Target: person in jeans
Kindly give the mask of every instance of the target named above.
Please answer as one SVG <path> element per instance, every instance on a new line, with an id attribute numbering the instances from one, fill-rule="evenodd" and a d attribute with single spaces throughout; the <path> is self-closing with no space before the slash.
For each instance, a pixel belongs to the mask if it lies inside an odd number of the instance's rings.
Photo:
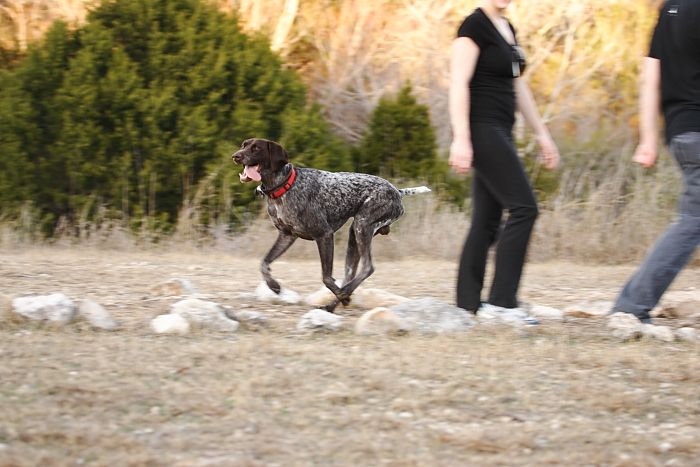
<path id="1" fill-rule="evenodd" d="M 700 241 L 700 0 L 671 0 L 663 4 L 652 38 L 649 55 L 643 59 L 640 100 L 640 143 L 633 157 L 633 161 L 647 168 L 654 166 L 658 152 L 658 141 L 657 114 L 660 106 L 664 116 L 666 141 L 682 172 L 684 183 L 684 190 L 679 201 L 679 214 L 676 220 L 660 238 L 645 259 L 638 270 L 624 287 L 616 301 L 613 311 L 631 313 L 645 323 L 651 322 L 649 313 L 657 304 L 661 297 L 680 271 L 688 262 Z"/>
<path id="2" fill-rule="evenodd" d="M 472 221 L 460 260 L 457 288 L 457 306 L 486 317 L 529 318 L 519 307 L 517 294 L 531 232 L 538 213 L 537 202 L 522 163 L 517 154 L 512 135 L 516 106 L 536 133 L 542 156 L 541 160 L 546 168 L 554 169 L 560 160 L 558 150 L 539 115 L 529 88 L 521 76 L 525 68 L 525 58 L 517 42 L 514 27 L 502 16 L 511 0 L 483 0 L 478 8 L 464 20 L 453 43 L 451 55 L 449 106 L 453 138 L 450 150 L 450 166 L 456 173 L 467 173 L 473 166 Z M 494 276 L 487 304 L 480 302 L 489 247 L 497 241 Z M 508 217 L 499 235 L 503 210 L 508 210 Z"/>

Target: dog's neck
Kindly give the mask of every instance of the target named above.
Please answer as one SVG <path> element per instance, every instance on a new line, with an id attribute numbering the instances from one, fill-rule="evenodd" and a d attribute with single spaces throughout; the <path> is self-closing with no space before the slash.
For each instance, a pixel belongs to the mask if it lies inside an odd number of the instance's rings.
<path id="1" fill-rule="evenodd" d="M 290 175 L 292 168 L 292 164 L 288 163 L 280 170 L 275 172 L 268 170 L 261 171 L 261 183 L 260 188 L 264 194 L 274 191 L 285 184 Z"/>

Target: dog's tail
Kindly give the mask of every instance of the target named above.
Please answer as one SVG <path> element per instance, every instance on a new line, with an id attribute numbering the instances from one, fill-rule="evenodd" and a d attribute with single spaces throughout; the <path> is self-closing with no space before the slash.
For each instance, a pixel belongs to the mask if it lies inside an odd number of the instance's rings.
<path id="1" fill-rule="evenodd" d="M 431 189 L 425 186 L 421 186 L 417 187 L 403 188 L 398 190 L 402 197 L 407 196 L 425 193 L 431 192 Z"/>

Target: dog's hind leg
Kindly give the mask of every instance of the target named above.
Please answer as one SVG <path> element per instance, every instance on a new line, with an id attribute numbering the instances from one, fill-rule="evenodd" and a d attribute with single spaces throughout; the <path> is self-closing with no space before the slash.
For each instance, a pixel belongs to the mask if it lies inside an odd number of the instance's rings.
<path id="1" fill-rule="evenodd" d="M 352 227 L 356 241 L 356 253 L 357 261 L 362 263 L 359 269 L 350 281 L 344 284 L 340 291 L 340 294 L 349 298 L 356 288 L 374 272 L 371 253 L 371 245 L 372 239 L 375 233 L 372 227 L 362 223 L 354 222 Z"/>
<path id="2" fill-rule="evenodd" d="M 369 205 L 355 216 L 351 229 L 354 234 L 356 245 L 356 258 L 362 264 L 351 280 L 343 284 L 340 294 L 349 298 L 359 285 L 374 273 L 371 249 L 373 237 L 378 234 L 387 235 L 390 231 L 390 225 L 403 214 L 403 208 L 399 200 L 394 202 L 387 202 L 380 205 Z"/>
<path id="3" fill-rule="evenodd" d="M 350 227 L 349 233 L 348 246 L 346 255 L 345 272 L 345 278 L 343 282 L 343 285 L 350 283 L 355 277 L 357 273 L 357 269 L 361 258 L 358 249 L 355 231 L 355 223 L 353 222 Z M 385 225 L 377 230 L 374 234 L 374 236 L 381 234 L 382 235 L 388 235 L 390 231 L 390 225 Z"/>
<path id="4" fill-rule="evenodd" d="M 350 228 L 346 255 L 345 268 L 345 276 L 343 284 L 347 284 L 355 277 L 360 258 L 357 249 L 357 242 L 355 236 L 354 221 Z"/>
<path id="5" fill-rule="evenodd" d="M 260 270 L 266 283 L 270 289 L 279 294 L 281 290 L 281 286 L 276 280 L 272 278 L 270 270 L 270 264 L 282 255 L 295 241 L 297 237 L 280 232 L 279 233 L 278 238 L 272 247 L 262 261 Z"/>

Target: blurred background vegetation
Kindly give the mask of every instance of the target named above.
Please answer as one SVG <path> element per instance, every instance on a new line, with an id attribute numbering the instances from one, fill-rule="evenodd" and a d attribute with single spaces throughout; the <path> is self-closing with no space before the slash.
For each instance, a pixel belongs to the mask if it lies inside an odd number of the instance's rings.
<path id="1" fill-rule="evenodd" d="M 0 0 L 0 224 L 17 236 L 37 240 L 67 236 L 79 238 L 99 230 L 121 229 L 152 242 L 179 233 L 202 241 L 220 235 L 235 235 L 259 216 L 251 187 L 240 184 L 230 155 L 243 139 L 254 136 L 281 141 L 296 164 L 337 171 L 348 170 L 380 174 L 398 183 L 428 183 L 438 196 L 423 206 L 422 221 L 452 227 L 468 217 L 469 181 L 449 174 L 446 161 L 450 135 L 447 102 L 449 48 L 459 23 L 479 3 L 473 0 L 103 0 Z M 533 252 L 543 258 L 572 256 L 623 261 L 639 255 L 672 215 L 679 181 L 667 157 L 655 170 L 644 173 L 627 162 L 636 141 L 638 64 L 646 50 L 656 13 L 650 0 L 518 0 L 507 10 L 530 61 L 526 78 L 565 160 L 559 172 L 544 172 L 535 163 L 537 148 L 520 120 L 516 125 L 519 148 L 544 208 Z M 465 232 L 460 224 L 454 235 L 460 241 Z"/>

